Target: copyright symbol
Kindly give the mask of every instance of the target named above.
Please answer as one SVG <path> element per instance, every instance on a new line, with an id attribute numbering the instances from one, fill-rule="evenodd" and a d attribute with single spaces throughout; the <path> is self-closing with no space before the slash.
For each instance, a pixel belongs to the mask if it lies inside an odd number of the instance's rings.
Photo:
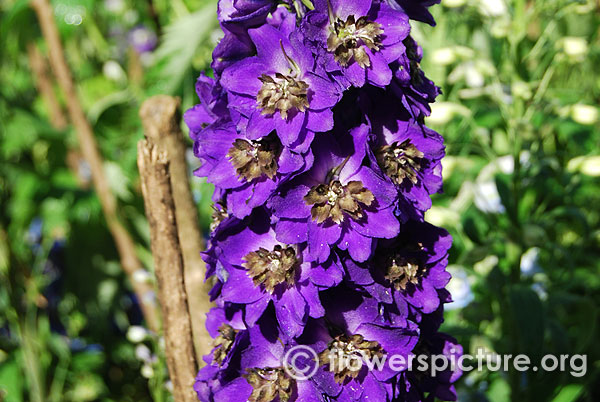
<path id="1" fill-rule="evenodd" d="M 288 350 L 284 356 L 282 362 L 283 367 L 288 376 L 298 381 L 303 381 L 312 378 L 316 373 L 318 369 L 318 357 L 316 352 L 311 347 L 304 345 L 297 345 Z"/>

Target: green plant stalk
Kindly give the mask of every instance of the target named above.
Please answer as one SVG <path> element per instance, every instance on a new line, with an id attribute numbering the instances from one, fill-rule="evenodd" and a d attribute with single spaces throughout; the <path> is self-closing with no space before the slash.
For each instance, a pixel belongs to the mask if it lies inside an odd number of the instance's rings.
<path id="1" fill-rule="evenodd" d="M 68 369 L 70 364 L 70 358 L 60 358 L 57 366 L 54 372 L 54 378 L 53 378 L 48 399 L 49 402 L 61 402 L 63 399 L 63 393 L 65 381 L 68 373 Z"/>
<path id="2" fill-rule="evenodd" d="M 24 373 L 27 379 L 30 388 L 29 397 L 32 402 L 43 402 L 45 399 L 45 387 L 40 364 L 38 346 L 36 343 L 36 312 L 29 305 L 25 319 L 19 321 L 19 327 L 21 338 L 21 342 L 24 365 Z"/>

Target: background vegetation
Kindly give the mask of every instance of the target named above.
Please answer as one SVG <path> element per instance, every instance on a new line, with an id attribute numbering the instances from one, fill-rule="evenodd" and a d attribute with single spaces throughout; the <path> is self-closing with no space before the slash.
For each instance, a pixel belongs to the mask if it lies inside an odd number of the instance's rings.
<path id="1" fill-rule="evenodd" d="M 457 336 L 469 352 L 481 347 L 500 353 L 526 353 L 535 360 L 548 353 L 588 354 L 588 374 L 580 379 L 561 372 L 473 373 L 464 376 L 459 385 L 459 401 L 575 402 L 600 400 L 599 308 L 600 304 L 600 129 L 599 121 L 600 87 L 600 5 L 594 0 L 444 0 L 432 10 L 439 24 L 434 28 L 414 23 L 414 34 L 424 49 L 423 69 L 444 89 L 428 123 L 446 136 L 448 156 L 445 161 L 445 193 L 437 196 L 427 219 L 450 230 L 455 240 L 451 255 L 454 302 L 448 308 L 445 330 Z M 168 401 L 170 396 L 160 339 L 144 328 L 139 306 L 123 273 L 97 198 L 91 188 L 89 168 L 79 154 L 73 129 L 59 125 L 38 91 L 28 52 L 32 44 L 48 53 L 27 0 L 1 0 L 0 13 L 0 401 Z M 142 136 L 137 110 L 147 96 L 162 93 L 181 96 L 185 109 L 195 103 L 194 82 L 199 71 L 208 68 L 211 51 L 219 37 L 214 0 L 58 0 L 52 2 L 60 32 L 87 116 L 94 127 L 112 189 L 118 198 L 120 215 L 138 244 L 138 256 L 151 269 L 148 228 L 145 220 L 136 165 L 136 143 Z M 205 232 L 210 221 L 210 186 L 194 178 L 192 184 Z M 196 164 L 190 155 L 190 170 Z M 62 94 L 54 88 L 62 104 Z"/>

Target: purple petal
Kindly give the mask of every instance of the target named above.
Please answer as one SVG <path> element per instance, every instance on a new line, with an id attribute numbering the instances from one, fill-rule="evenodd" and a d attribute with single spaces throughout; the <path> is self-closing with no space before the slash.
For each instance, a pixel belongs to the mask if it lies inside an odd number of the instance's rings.
<path id="1" fill-rule="evenodd" d="M 255 57 L 251 59 L 246 59 L 235 64 L 225 70 L 221 78 L 221 83 L 225 89 L 232 92 L 250 95 L 255 97 L 261 89 L 262 84 L 259 78 L 262 74 L 267 73 L 268 75 L 269 67 L 257 59 Z"/>
<path id="2" fill-rule="evenodd" d="M 214 398 L 214 402 L 243 402 L 247 401 L 252 393 L 253 387 L 243 378 L 237 378 L 220 390 L 215 393 Z"/>

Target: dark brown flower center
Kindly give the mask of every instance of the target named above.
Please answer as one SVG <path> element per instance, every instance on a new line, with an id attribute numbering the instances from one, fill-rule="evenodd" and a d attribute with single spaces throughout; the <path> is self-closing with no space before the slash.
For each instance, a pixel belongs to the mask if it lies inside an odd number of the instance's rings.
<path id="1" fill-rule="evenodd" d="M 248 274 L 252 279 L 256 286 L 263 285 L 268 292 L 272 293 L 277 285 L 283 283 L 290 285 L 294 284 L 296 269 L 300 262 L 293 247 L 287 246 L 276 245 L 272 251 L 262 248 L 256 251 L 251 252 L 244 257 L 245 263 L 242 265 L 248 270 Z"/>
<path id="2" fill-rule="evenodd" d="M 249 384 L 253 387 L 253 391 L 248 401 L 251 402 L 271 402 L 279 398 L 278 401 L 283 402 L 289 401 L 292 395 L 295 381 L 287 376 L 284 370 L 280 368 L 268 368 L 264 369 L 258 368 L 248 369 L 244 376 Z"/>
<path id="3" fill-rule="evenodd" d="M 411 244 L 407 249 L 406 247 L 401 250 L 392 250 L 378 259 L 378 265 L 384 268 L 385 272 L 385 278 L 399 291 L 404 291 L 409 284 L 417 285 L 427 271 L 427 267 L 423 264 L 422 260 L 416 253 L 424 249 L 421 243 Z"/>
<path id="4" fill-rule="evenodd" d="M 211 233 L 215 231 L 218 226 L 226 219 L 229 217 L 226 205 L 224 200 L 220 200 L 222 201 L 215 202 L 212 206 L 213 211 L 211 219 L 210 229 Z"/>
<path id="5" fill-rule="evenodd" d="M 278 170 L 278 159 L 280 152 L 280 144 L 274 136 L 269 136 L 259 140 L 253 141 L 242 139 L 236 139 L 227 154 L 236 170 L 237 174 L 249 181 L 260 178 L 264 175 L 270 179 L 274 178 Z"/>
<path id="6" fill-rule="evenodd" d="M 408 139 L 399 144 L 396 142 L 390 145 L 386 145 L 381 147 L 376 150 L 376 157 L 379 164 L 386 174 L 391 178 L 399 185 L 403 183 L 406 178 L 415 185 L 419 181 L 418 174 L 422 169 L 424 161 L 424 153 L 419 151 Z"/>
<path id="7" fill-rule="evenodd" d="M 284 75 L 280 73 L 276 73 L 274 77 L 264 74 L 259 79 L 263 84 L 257 96 L 257 106 L 262 109 L 262 115 L 272 115 L 278 110 L 282 118 L 287 119 L 289 109 L 294 109 L 303 112 L 309 107 L 309 102 L 307 96 L 309 85 L 305 82 L 290 75 Z"/>
<path id="8" fill-rule="evenodd" d="M 350 336 L 344 335 L 339 335 L 330 342 L 327 349 L 319 354 L 319 363 L 324 366 L 329 365 L 329 371 L 334 372 L 334 377 L 337 383 L 343 383 L 347 377 L 356 378 L 360 371 L 351 361 L 355 359 L 371 359 L 376 356 L 383 357 L 383 350 L 378 342 L 365 340 L 362 335 L 354 335 Z"/>
<path id="9" fill-rule="evenodd" d="M 336 62 L 343 66 L 347 66 L 353 59 L 363 68 L 370 67 L 371 63 L 370 57 L 364 47 L 365 46 L 374 51 L 378 51 L 381 46 L 381 36 L 383 32 L 382 26 L 379 23 L 368 20 L 367 17 L 361 17 L 357 20 L 351 15 L 344 21 L 338 17 L 330 26 L 330 34 L 327 41 L 328 51 L 334 53 Z"/>
<path id="10" fill-rule="evenodd" d="M 392 260 L 391 265 L 388 266 L 388 271 L 385 278 L 392 283 L 397 290 L 406 290 L 407 285 L 410 283 L 417 285 L 426 270 L 420 265 L 418 261 L 402 258 L 397 258 Z"/>
<path id="11" fill-rule="evenodd" d="M 213 362 L 218 364 L 220 366 L 228 354 L 234 342 L 237 331 L 227 324 L 223 324 L 219 329 L 219 335 L 213 340 L 215 348 L 213 356 Z"/>
<path id="12" fill-rule="evenodd" d="M 374 202 L 375 198 L 372 192 L 364 187 L 361 181 L 351 181 L 346 185 L 342 185 L 338 179 L 327 184 L 320 184 L 312 187 L 304 199 L 307 205 L 312 205 L 311 211 L 312 219 L 319 223 L 324 223 L 329 217 L 336 223 L 340 225 L 344 220 L 346 214 L 355 220 L 360 220 L 363 216 L 363 206 L 369 206 Z"/>

